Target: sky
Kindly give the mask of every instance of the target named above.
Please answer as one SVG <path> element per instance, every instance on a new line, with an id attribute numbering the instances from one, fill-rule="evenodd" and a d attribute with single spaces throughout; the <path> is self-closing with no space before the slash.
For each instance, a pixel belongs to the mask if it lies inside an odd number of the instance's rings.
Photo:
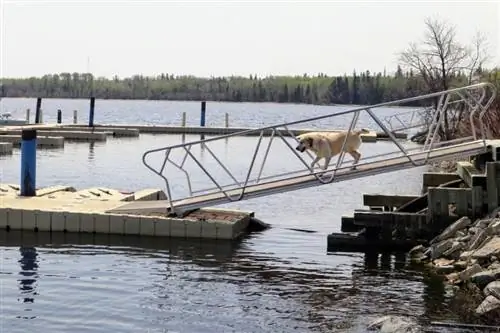
<path id="1" fill-rule="evenodd" d="M 444 20 L 456 26 L 458 40 L 469 44 L 477 29 L 488 37 L 491 66 L 500 65 L 500 1 L 399 1 L 395 2 L 371 1 L 230 1 L 188 0 L 180 1 L 68 0 L 48 1 L 0 0 L 0 77 L 25 77 L 64 72 L 92 72 L 95 76 L 124 77 L 136 74 L 155 75 L 162 73 L 203 76 L 250 75 L 295 75 L 324 73 L 330 75 L 350 74 L 354 69 L 361 71 L 381 72 L 386 68 L 388 73 L 393 72 L 398 65 L 398 54 L 411 42 L 417 42 L 423 38 L 425 17 L 434 17 Z"/>

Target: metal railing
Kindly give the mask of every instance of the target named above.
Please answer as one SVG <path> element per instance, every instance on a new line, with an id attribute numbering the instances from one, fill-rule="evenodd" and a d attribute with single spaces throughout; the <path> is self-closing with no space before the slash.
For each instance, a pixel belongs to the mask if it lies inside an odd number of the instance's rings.
<path id="1" fill-rule="evenodd" d="M 482 140 L 486 148 L 486 138 L 483 118 L 496 95 L 495 86 L 489 83 L 481 83 L 473 85 L 385 103 L 355 108 L 349 110 L 281 124 L 252 129 L 230 134 L 148 150 L 143 155 L 143 162 L 146 167 L 163 179 L 171 211 L 175 211 L 175 201 L 189 198 L 196 195 L 223 194 L 229 203 L 243 199 L 247 188 L 252 185 L 269 183 L 277 180 L 290 179 L 306 175 L 313 175 L 321 185 L 333 182 L 338 171 L 349 168 L 348 162 L 344 162 L 346 138 L 334 167 L 329 166 L 326 170 L 316 171 L 310 164 L 314 157 L 309 151 L 301 155 L 295 148 L 297 140 L 289 126 L 345 116 L 351 117 L 349 124 L 345 130 L 350 133 L 355 130 L 362 114 L 382 131 L 390 142 L 394 144 L 394 151 L 363 157 L 357 167 L 378 159 L 391 159 L 396 154 L 403 156 L 415 166 L 426 165 L 433 149 L 460 143 Z M 244 150 L 252 156 L 245 173 L 239 176 L 231 172 L 227 162 L 209 146 L 234 138 L 251 135 L 257 134 L 254 150 Z M 301 167 L 297 169 L 277 172 L 267 176 L 263 176 L 272 146 L 276 144 L 281 141 Z M 188 195 L 174 200 L 172 190 L 171 180 L 165 175 L 167 165 L 181 172 L 185 178 Z M 412 148 L 405 146 L 402 140 L 396 139 L 395 132 L 405 132 L 416 128 L 427 129 L 424 144 Z M 443 131 L 451 132 L 462 123 L 465 116 L 469 117 L 472 135 L 458 138 L 443 138 Z M 376 115 L 382 108 L 394 106 L 404 106 L 411 103 L 425 105 L 421 107 L 413 107 L 405 112 L 395 113 L 383 118 Z M 201 155 L 206 153 L 214 159 L 217 172 L 212 172 L 194 152 L 194 147 L 199 147 Z M 193 189 L 192 175 L 206 175 L 212 185 L 207 188 Z M 417 153 L 427 153 L 424 162 L 417 163 L 411 156 Z M 216 179 L 218 174 L 224 174 L 229 177 L 230 183 L 223 183 Z M 162 163 L 155 168 L 148 159 L 154 156 Z M 186 166 L 188 161 L 193 161 L 197 171 L 188 170 Z M 257 155 L 264 149 L 263 161 L 257 162 Z M 263 140 L 266 135 L 270 138 L 263 149 Z M 174 153 L 180 153 L 179 161 L 174 161 Z M 478 124 L 479 134 L 475 129 Z"/>

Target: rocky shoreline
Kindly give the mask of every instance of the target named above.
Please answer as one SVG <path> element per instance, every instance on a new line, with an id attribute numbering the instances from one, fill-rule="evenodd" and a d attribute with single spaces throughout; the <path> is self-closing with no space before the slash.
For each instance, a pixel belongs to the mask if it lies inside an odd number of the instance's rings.
<path id="1" fill-rule="evenodd" d="M 473 222 L 467 217 L 462 217 L 448 227 L 439 235 L 432 240 L 427 248 L 419 244 L 408 253 L 413 262 L 424 263 L 430 266 L 439 274 L 443 275 L 450 284 L 466 289 L 472 290 L 477 289 L 482 290 L 483 300 L 475 309 L 475 313 L 478 317 L 488 315 L 493 318 L 498 318 L 497 325 L 500 321 L 500 209 L 497 209 L 488 216 Z"/>

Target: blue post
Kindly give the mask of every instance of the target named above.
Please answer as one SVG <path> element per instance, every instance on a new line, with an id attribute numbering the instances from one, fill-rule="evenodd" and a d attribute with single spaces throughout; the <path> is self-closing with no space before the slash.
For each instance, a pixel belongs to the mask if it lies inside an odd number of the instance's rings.
<path id="1" fill-rule="evenodd" d="M 206 106 L 206 101 L 202 101 L 201 104 L 201 113 L 200 122 L 200 126 L 203 127 L 205 126 L 205 122 Z"/>
<path id="2" fill-rule="evenodd" d="M 36 159 L 37 137 L 37 133 L 35 129 L 27 129 L 22 131 L 21 154 L 21 168 L 20 191 L 20 196 L 36 196 Z"/>
<path id="3" fill-rule="evenodd" d="M 62 123 L 62 111 L 59 109 L 58 108 L 57 115 L 57 123 L 60 124 Z"/>
<path id="4" fill-rule="evenodd" d="M 94 125 L 94 115 L 95 101 L 95 97 L 91 97 L 90 100 L 90 104 L 89 121 L 89 127 L 93 127 Z"/>

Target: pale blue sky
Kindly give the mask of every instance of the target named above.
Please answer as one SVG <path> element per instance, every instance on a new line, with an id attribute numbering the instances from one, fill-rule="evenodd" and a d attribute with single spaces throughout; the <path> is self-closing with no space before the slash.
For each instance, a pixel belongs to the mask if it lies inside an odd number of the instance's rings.
<path id="1" fill-rule="evenodd" d="M 488 36 L 493 65 L 500 64 L 500 7 L 498 1 L 451 2 L 423 1 L 418 2 L 400 1 L 396 2 L 354 1 L 346 2 L 324 1 L 147 1 L 107 1 L 83 0 L 45 1 L 1 0 L 1 77 L 15 77 L 38 76 L 48 73 L 69 72 L 85 72 L 90 58 L 90 70 L 94 75 L 111 77 L 116 74 L 122 77 L 140 73 L 151 76 L 162 72 L 202 76 L 237 75 L 299 74 L 324 72 L 330 75 L 351 73 L 353 69 L 362 70 L 393 72 L 397 64 L 397 53 L 407 46 L 410 41 L 416 41 L 423 36 L 425 16 L 434 16 L 443 18 L 456 25 L 459 39 L 464 42 L 469 42 L 477 28 Z"/>

